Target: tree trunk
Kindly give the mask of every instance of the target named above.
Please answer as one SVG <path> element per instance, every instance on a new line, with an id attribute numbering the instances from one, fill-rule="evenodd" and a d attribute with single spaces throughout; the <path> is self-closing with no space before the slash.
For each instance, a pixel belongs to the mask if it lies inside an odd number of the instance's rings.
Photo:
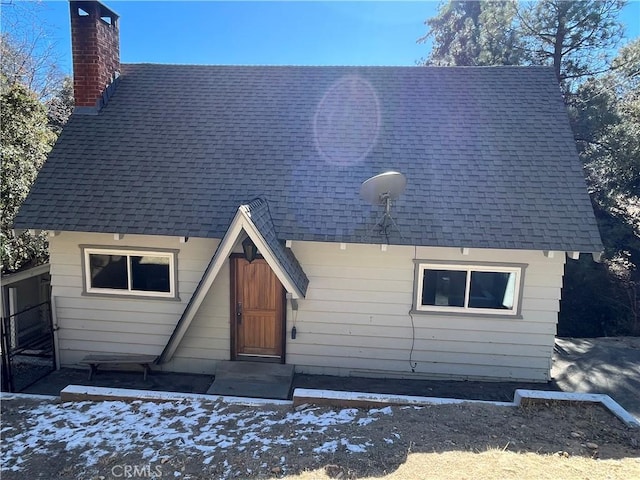
<path id="1" fill-rule="evenodd" d="M 566 26 L 567 20 L 567 13 L 570 6 L 568 1 L 560 1 L 556 3 L 557 13 L 557 27 L 554 41 L 553 64 L 556 77 L 564 92 L 562 69 L 563 48 L 564 46 L 567 30 Z"/>

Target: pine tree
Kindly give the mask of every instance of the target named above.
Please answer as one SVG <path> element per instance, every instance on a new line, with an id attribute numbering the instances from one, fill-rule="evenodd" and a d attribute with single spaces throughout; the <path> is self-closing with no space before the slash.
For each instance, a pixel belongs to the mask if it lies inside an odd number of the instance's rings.
<path id="1" fill-rule="evenodd" d="M 29 89 L 17 82 L 4 88 L 0 95 L 0 149 L 2 161 L 1 178 L 0 207 L 2 211 L 0 234 L 2 269 L 3 273 L 15 271 L 26 266 L 40 263 L 47 258 L 46 249 L 47 243 L 45 234 L 33 235 L 26 231 L 16 236 L 12 231 L 13 220 L 20 206 L 26 197 L 55 139 L 55 134 L 49 129 L 46 109 Z"/>

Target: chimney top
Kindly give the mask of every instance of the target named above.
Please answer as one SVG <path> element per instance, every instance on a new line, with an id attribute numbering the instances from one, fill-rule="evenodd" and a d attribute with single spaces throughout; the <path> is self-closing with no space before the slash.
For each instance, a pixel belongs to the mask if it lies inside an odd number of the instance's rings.
<path id="1" fill-rule="evenodd" d="M 71 30 L 74 80 L 75 113 L 97 114 L 105 106 L 109 98 L 115 89 L 120 72 L 119 41 L 119 16 L 98 1 L 70 1 Z"/>

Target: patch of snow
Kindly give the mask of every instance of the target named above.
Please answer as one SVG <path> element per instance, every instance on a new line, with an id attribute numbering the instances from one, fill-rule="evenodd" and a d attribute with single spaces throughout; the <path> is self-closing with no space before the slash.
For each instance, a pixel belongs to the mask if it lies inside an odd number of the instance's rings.
<path id="1" fill-rule="evenodd" d="M 370 409 L 369 412 L 370 414 L 374 414 L 379 413 L 387 415 L 392 415 L 393 413 L 392 408 L 389 406 L 385 406 L 387 407 L 376 409 Z"/>
<path id="2" fill-rule="evenodd" d="M 155 461 L 155 460 L 157 456 L 157 452 L 154 448 L 146 447 L 142 452 L 142 458 L 147 459 L 151 459 L 151 461 Z"/>
<path id="3" fill-rule="evenodd" d="M 346 439 L 341 439 L 341 443 L 349 452 L 354 453 L 362 453 L 366 452 L 366 444 L 353 444 L 349 443 Z"/>
<path id="4" fill-rule="evenodd" d="M 78 452 L 89 468 L 114 454 L 125 455 L 139 448 L 145 460 L 153 462 L 175 449 L 205 454 L 205 465 L 213 461 L 212 453 L 222 451 L 232 455 L 248 449 L 257 459 L 273 445 L 292 446 L 293 440 L 308 439 L 314 434 L 332 435 L 327 431 L 337 430 L 336 426 L 353 423 L 363 427 L 379 419 L 377 415 L 393 414 L 390 407 L 365 411 L 353 408 L 331 409 L 317 407 L 296 411 L 275 410 L 271 407 L 241 408 L 218 402 L 214 404 L 200 400 L 183 399 L 178 402 L 114 401 L 63 403 L 44 402 L 22 410 L 24 425 L 21 429 L 9 427 L 2 428 L 3 444 L 3 470 L 20 471 L 24 465 L 26 452 L 44 455 L 54 454 L 61 444 L 68 451 Z M 325 443 L 313 450 L 316 453 L 332 453 L 341 445 L 354 454 L 366 451 L 367 445 L 329 438 Z M 226 464 L 225 476 L 231 474 L 231 468 Z"/>
<path id="5" fill-rule="evenodd" d="M 338 443 L 337 440 L 333 440 L 324 443 L 319 447 L 313 449 L 314 454 L 315 453 L 335 453 L 338 447 Z"/>
<path id="6" fill-rule="evenodd" d="M 360 426 L 364 426 L 369 424 L 375 421 L 377 419 L 370 417 L 366 417 L 358 419 L 357 424 Z"/>

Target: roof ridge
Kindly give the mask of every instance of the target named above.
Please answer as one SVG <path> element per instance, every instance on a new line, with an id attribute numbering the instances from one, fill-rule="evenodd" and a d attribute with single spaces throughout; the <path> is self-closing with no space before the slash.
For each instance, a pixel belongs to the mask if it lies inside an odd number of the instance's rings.
<path id="1" fill-rule="evenodd" d="M 470 69 L 484 70 L 495 69 L 552 69 L 552 66 L 544 65 L 499 65 L 477 66 L 443 66 L 401 65 L 311 65 L 289 64 L 204 64 L 170 63 L 136 62 L 121 62 L 121 65 L 128 66 L 161 66 L 184 67 L 249 67 L 271 68 L 275 69 L 282 68 L 302 68 L 306 69 L 337 68 L 344 68 L 353 69 L 357 68 L 370 69 L 411 69 L 415 70 L 420 69 L 449 69 L 453 70 Z"/>

